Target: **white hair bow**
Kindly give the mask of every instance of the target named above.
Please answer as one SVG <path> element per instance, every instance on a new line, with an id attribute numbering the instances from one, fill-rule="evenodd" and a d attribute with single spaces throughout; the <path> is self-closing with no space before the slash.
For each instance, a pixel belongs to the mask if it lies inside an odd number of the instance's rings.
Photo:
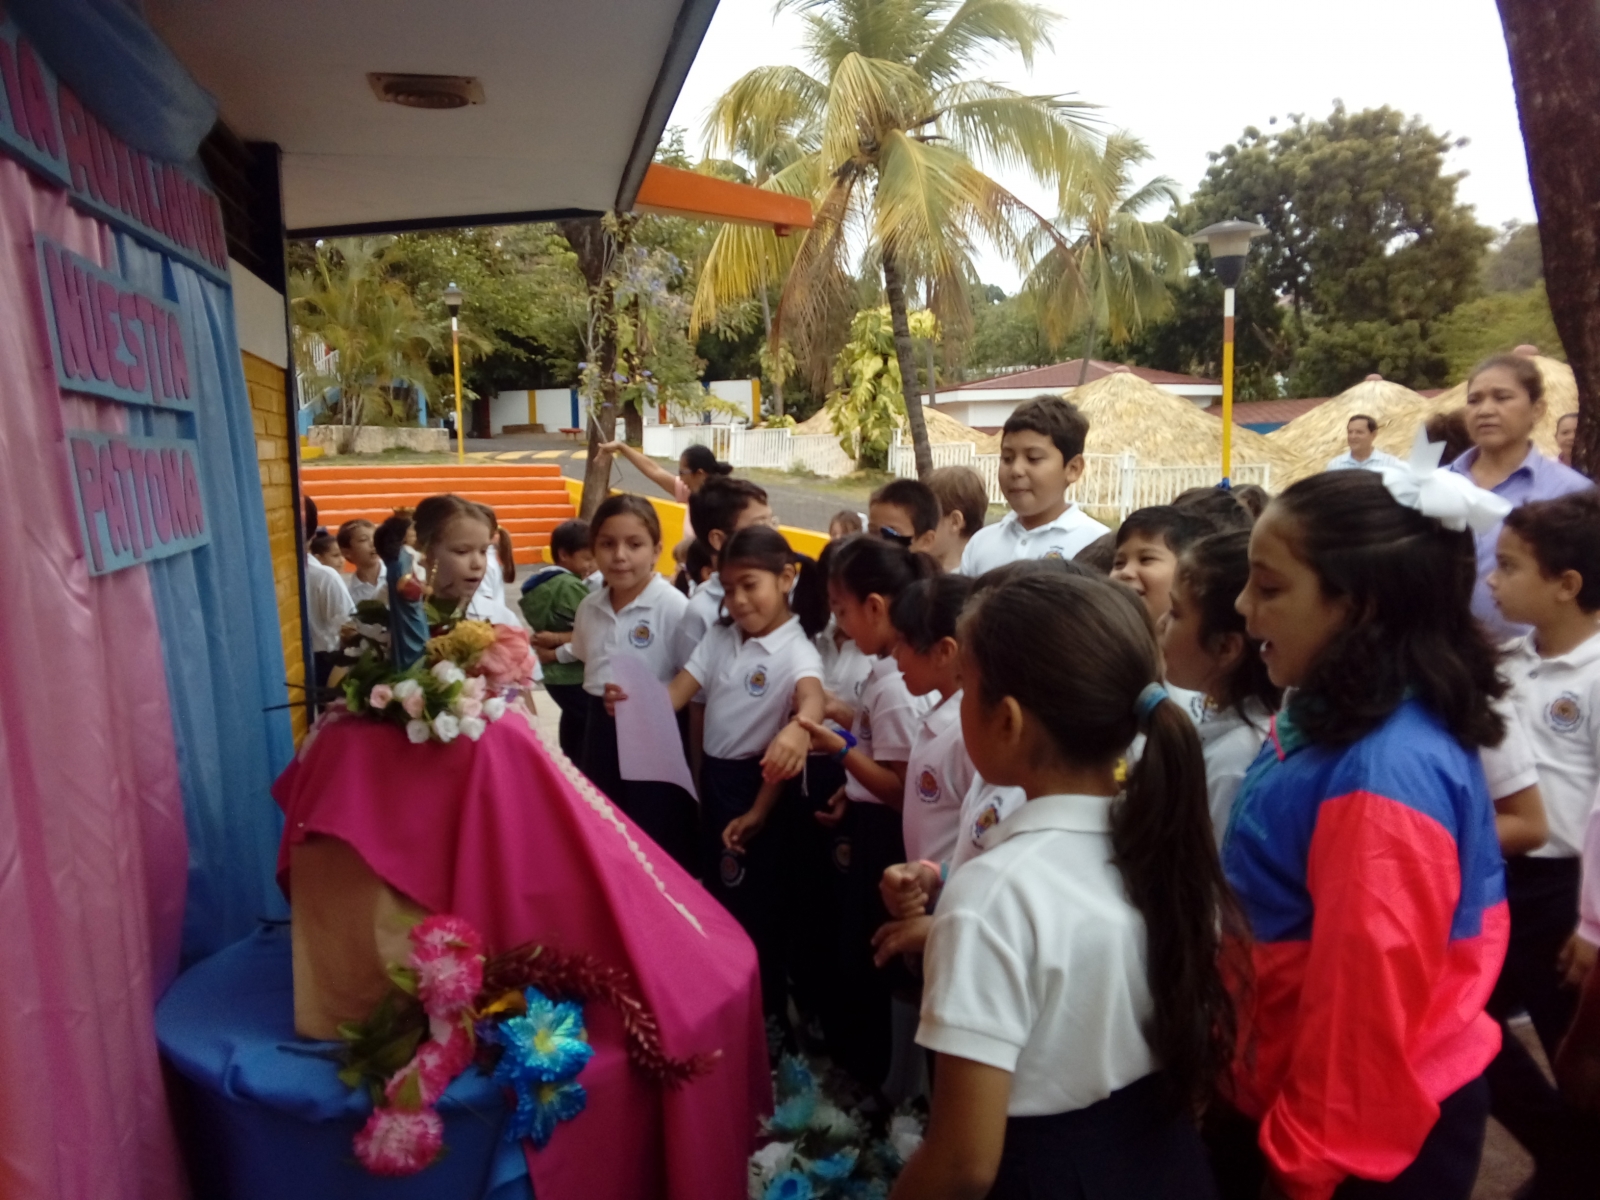
<path id="1" fill-rule="evenodd" d="M 1474 485 L 1467 476 L 1439 466 L 1445 443 L 1428 442 L 1425 428 L 1419 428 L 1408 461 L 1383 467 L 1381 474 L 1384 485 L 1395 500 L 1441 522 L 1448 530 L 1461 531 L 1470 527 L 1476 533 L 1488 532 L 1511 511 L 1513 505 L 1502 497 Z"/>

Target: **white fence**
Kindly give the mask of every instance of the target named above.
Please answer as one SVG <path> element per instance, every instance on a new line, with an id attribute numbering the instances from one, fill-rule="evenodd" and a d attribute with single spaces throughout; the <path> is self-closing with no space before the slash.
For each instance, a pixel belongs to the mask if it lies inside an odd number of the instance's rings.
<path id="1" fill-rule="evenodd" d="M 676 459 L 691 445 L 706 445 L 717 458 L 737 467 L 752 467 L 779 470 L 803 469 L 820 476 L 837 477 L 849 474 L 857 468 L 855 462 L 840 446 L 837 438 L 828 434 L 796 435 L 788 428 L 758 429 L 726 425 L 687 425 L 683 426 L 646 426 L 643 430 L 643 452 L 651 457 Z"/>
<path id="2" fill-rule="evenodd" d="M 1195 487 L 1214 486 L 1218 480 L 1218 465 L 1201 464 L 1169 465 L 1140 465 L 1135 455 L 1127 452 L 1119 455 L 1085 454 L 1085 472 L 1067 494 L 1070 500 L 1102 517 L 1113 514 L 1119 522 L 1137 508 L 1169 503 L 1182 491 Z M 973 442 L 935 444 L 930 447 L 934 467 L 957 465 L 972 467 L 984 481 L 991 503 L 1005 503 L 998 482 L 999 454 L 977 454 Z M 892 445 L 888 452 L 889 472 L 904 478 L 916 478 L 914 449 L 907 445 Z M 1236 483 L 1252 483 L 1270 489 L 1271 466 L 1258 464 L 1235 465 L 1231 479 Z"/>

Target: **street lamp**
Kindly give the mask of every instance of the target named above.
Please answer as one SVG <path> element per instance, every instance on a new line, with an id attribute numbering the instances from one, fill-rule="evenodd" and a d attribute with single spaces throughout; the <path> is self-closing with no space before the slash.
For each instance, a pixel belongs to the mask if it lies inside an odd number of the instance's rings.
<path id="1" fill-rule="evenodd" d="M 442 295 L 450 315 L 452 333 L 455 394 L 456 433 L 458 451 L 458 463 L 464 466 L 464 428 L 462 410 L 462 393 L 458 315 L 465 296 L 462 290 L 452 281 Z"/>
<path id="2" fill-rule="evenodd" d="M 1222 487 L 1230 486 L 1233 414 L 1234 336 L 1235 289 L 1240 278 L 1251 241 L 1270 232 L 1258 223 L 1234 219 L 1213 224 L 1193 235 L 1191 241 L 1209 248 L 1217 274 L 1224 286 L 1223 392 L 1222 401 Z"/>

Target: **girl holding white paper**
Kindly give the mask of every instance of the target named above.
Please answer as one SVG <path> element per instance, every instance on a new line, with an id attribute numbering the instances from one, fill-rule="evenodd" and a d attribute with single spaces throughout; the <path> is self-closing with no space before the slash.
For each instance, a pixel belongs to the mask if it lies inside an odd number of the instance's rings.
<path id="1" fill-rule="evenodd" d="M 695 875 L 697 811 L 693 798 L 679 785 L 652 780 L 624 780 L 619 769 L 616 723 L 603 702 L 606 686 L 614 682 L 613 662 L 621 656 L 638 656 L 662 682 L 672 679 L 677 667 L 671 648 L 688 600 L 654 569 L 662 548 L 660 525 L 653 506 L 636 495 L 616 495 L 601 503 L 590 526 L 591 546 L 605 585 L 582 601 L 575 612 L 571 641 L 557 649 L 558 661 L 583 661 L 588 708 L 580 767 L 641 829 L 686 869 Z"/>
<path id="2" fill-rule="evenodd" d="M 722 550 L 720 573 L 727 616 L 712 628 L 668 687 L 673 706 L 680 711 L 703 689 L 705 693 L 705 752 L 700 774 L 704 883 L 751 935 L 760 959 L 765 1004 L 769 1014 L 782 1014 L 785 996 L 779 913 L 781 861 L 777 836 L 762 833 L 788 781 L 800 774 L 811 739 L 801 721 L 821 721 L 824 707 L 821 660 L 811 640 L 827 621 L 826 581 L 813 561 L 792 551 L 782 535 L 767 526 L 752 526 L 736 533 Z M 608 705 L 626 701 L 626 693 L 612 682 L 605 690 Z"/>

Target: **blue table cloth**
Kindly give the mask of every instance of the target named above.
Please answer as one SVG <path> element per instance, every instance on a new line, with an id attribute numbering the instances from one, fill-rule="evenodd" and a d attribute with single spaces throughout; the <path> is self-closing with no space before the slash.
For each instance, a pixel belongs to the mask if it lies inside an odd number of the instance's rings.
<path id="1" fill-rule="evenodd" d="M 156 1024 L 160 1051 L 182 1081 L 175 1104 L 197 1200 L 533 1200 L 521 1144 L 504 1142 L 499 1135 L 505 1110 L 500 1088 L 472 1069 L 455 1081 L 437 1106 L 445 1125 L 446 1153 L 435 1165 L 414 1176 L 394 1180 L 370 1175 L 355 1159 L 351 1141 L 371 1111 L 367 1094 L 347 1088 L 337 1077 L 337 1044 L 303 1039 L 294 1034 L 290 936 L 286 925 L 268 926 L 195 965 L 175 982 L 157 1007 Z"/>

